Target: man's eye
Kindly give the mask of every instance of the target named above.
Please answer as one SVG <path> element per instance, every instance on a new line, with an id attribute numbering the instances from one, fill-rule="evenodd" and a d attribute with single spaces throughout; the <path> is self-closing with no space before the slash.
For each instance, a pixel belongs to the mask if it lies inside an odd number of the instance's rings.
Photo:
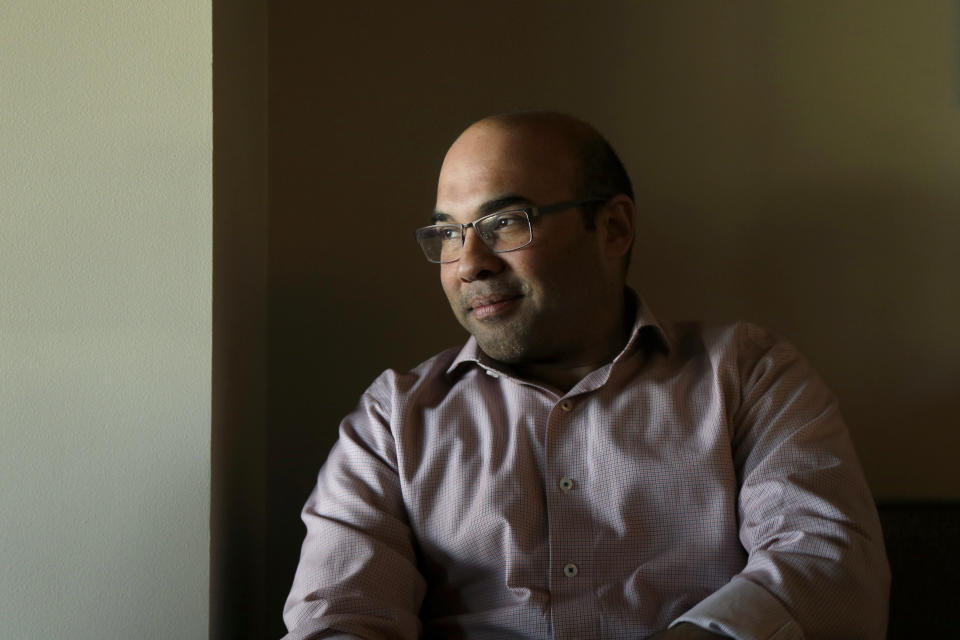
<path id="1" fill-rule="evenodd" d="M 508 228 L 517 225 L 520 221 L 519 216 L 513 215 L 508 215 L 506 216 L 502 216 L 496 219 L 494 226 L 494 230 L 499 230 Z"/>
<path id="2" fill-rule="evenodd" d="M 439 230 L 439 235 L 442 240 L 447 241 L 451 241 L 459 239 L 460 234 L 460 230 L 458 228 L 450 227 L 446 227 Z"/>

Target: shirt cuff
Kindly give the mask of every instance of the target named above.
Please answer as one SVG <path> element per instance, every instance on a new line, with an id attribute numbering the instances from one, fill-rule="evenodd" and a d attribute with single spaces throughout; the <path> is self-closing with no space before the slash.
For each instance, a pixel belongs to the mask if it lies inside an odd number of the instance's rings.
<path id="1" fill-rule="evenodd" d="M 726 635 L 738 640 L 803 640 L 804 636 L 796 622 L 780 602 L 765 589 L 747 579 L 735 578 L 672 622 L 670 628 L 682 622 L 691 623 L 712 632 Z"/>

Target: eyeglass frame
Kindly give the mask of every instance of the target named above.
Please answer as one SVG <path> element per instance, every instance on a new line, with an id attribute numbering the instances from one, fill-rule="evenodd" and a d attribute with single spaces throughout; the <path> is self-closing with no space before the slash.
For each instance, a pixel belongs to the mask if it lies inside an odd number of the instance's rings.
<path id="1" fill-rule="evenodd" d="M 462 250 L 465 243 L 467 229 L 473 227 L 479 240 L 493 253 L 506 253 L 521 249 L 532 243 L 533 237 L 533 220 L 543 215 L 581 206 L 594 202 L 609 202 L 610 196 L 592 196 L 587 198 L 539 206 L 524 207 L 493 212 L 468 223 L 447 222 L 425 226 L 415 230 L 415 237 L 428 262 L 435 264 L 447 264 L 459 261 L 462 255 Z M 507 249 L 494 249 L 477 230 L 475 225 L 493 217 L 503 215 L 509 213 L 524 213 L 529 231 L 529 239 L 521 245 Z M 438 227 L 459 227 L 461 240 L 460 255 L 451 260 L 431 260 L 427 255 L 420 241 L 420 232 Z"/>

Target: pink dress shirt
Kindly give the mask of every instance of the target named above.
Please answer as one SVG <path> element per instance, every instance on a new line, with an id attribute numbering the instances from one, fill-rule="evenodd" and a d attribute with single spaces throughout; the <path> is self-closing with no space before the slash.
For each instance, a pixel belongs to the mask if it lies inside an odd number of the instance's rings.
<path id="1" fill-rule="evenodd" d="M 472 337 L 463 348 L 445 351 L 409 372 L 385 371 L 364 394 L 357 409 L 341 423 L 340 435 L 302 512 L 307 531 L 292 589 L 284 609 L 288 640 L 322 638 L 522 638 L 537 639 L 644 638 L 683 620 L 741 640 L 813 638 L 868 640 L 885 636 L 889 575 L 877 514 L 834 397 L 794 347 L 768 331 L 749 324 L 714 327 L 693 323 L 659 323 L 641 301 L 630 342 L 612 362 L 588 374 L 566 394 L 516 377 L 481 352 Z"/>

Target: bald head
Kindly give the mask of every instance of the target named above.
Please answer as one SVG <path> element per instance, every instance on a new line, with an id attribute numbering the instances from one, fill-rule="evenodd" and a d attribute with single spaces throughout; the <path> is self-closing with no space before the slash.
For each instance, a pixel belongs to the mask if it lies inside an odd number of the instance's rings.
<path id="1" fill-rule="evenodd" d="M 633 201 L 634 195 L 630 180 L 618 156 L 606 139 L 590 124 L 566 114 L 549 111 L 521 111 L 490 116 L 479 120 L 465 130 L 461 137 L 484 130 L 497 130 L 509 132 L 529 142 L 548 145 L 555 150 L 564 150 L 575 164 L 575 197 L 627 195 Z"/>

